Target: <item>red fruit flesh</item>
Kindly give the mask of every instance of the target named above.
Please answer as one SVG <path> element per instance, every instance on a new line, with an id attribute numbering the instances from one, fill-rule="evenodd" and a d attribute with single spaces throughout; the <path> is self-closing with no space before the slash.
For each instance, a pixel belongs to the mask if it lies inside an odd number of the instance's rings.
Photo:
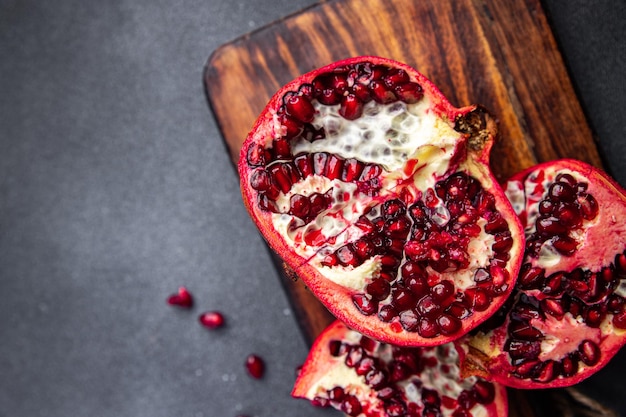
<path id="1" fill-rule="evenodd" d="M 485 375 L 505 385 L 520 388 L 538 388 L 570 386 L 590 376 L 604 366 L 626 342 L 626 223 L 626 192 L 602 172 L 582 162 L 571 160 L 559 160 L 542 164 L 520 173 L 507 182 L 506 191 L 525 227 L 527 241 L 524 261 L 514 294 L 505 307 L 475 333 L 460 341 L 465 355 L 463 366 L 467 373 Z"/>
<path id="2" fill-rule="evenodd" d="M 505 387 L 477 377 L 459 378 L 458 355 L 451 343 L 435 347 L 409 348 L 380 343 L 349 329 L 338 320 L 327 328 L 316 340 L 299 374 L 292 392 L 293 397 L 309 399 L 315 406 L 332 407 L 352 416 L 382 417 L 405 416 L 409 417 L 428 416 L 506 416 L 508 407 Z"/>
<path id="3" fill-rule="evenodd" d="M 488 160 L 495 133 L 495 122 L 479 107 L 454 108 L 425 76 L 403 64 L 379 57 L 361 57 L 338 62 L 304 75 L 283 87 L 270 101 L 244 143 L 238 167 L 243 198 L 248 211 L 269 244 L 335 316 L 365 335 L 397 345 L 438 345 L 460 337 L 493 314 L 511 293 L 522 258 L 524 233 L 513 209 L 489 170 Z"/>

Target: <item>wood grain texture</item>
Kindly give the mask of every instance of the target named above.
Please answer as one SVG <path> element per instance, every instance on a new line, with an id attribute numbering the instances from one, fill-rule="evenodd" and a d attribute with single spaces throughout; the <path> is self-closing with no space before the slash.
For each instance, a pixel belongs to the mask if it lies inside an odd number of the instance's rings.
<path id="1" fill-rule="evenodd" d="M 208 100 L 233 161 L 237 161 L 240 148 L 255 120 L 272 94 L 285 83 L 306 72 L 336 60 L 359 55 L 378 55 L 402 61 L 414 67 L 431 79 L 457 107 L 478 103 L 486 107 L 499 121 L 499 139 L 493 150 L 491 160 L 495 174 L 501 180 L 535 163 L 562 157 L 573 157 L 600 167 L 600 158 L 591 132 L 576 96 L 547 21 L 538 0 L 329 0 L 230 42 L 216 50 L 207 62 L 204 81 Z M 288 271 L 283 274 L 283 284 L 307 339 L 311 341 L 333 318 L 319 302 Z M 525 400 L 527 395 L 516 393 L 512 398 L 511 415 L 532 415 L 532 408 Z"/>

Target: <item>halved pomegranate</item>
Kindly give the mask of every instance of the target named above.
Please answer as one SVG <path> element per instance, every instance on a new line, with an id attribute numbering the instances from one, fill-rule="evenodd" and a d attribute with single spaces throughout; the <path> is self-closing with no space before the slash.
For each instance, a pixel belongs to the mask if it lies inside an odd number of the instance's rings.
<path id="1" fill-rule="evenodd" d="M 292 392 L 293 396 L 310 400 L 316 406 L 337 408 L 350 416 L 385 417 L 404 416 L 408 417 L 437 416 L 469 417 L 474 416 L 506 416 L 508 407 L 505 387 L 477 377 L 461 379 L 459 375 L 458 355 L 452 343 L 434 347 L 397 347 L 376 341 L 348 328 L 339 321 L 335 321 L 317 338 L 299 374 Z"/>
<path id="2" fill-rule="evenodd" d="M 533 167 L 513 177 L 506 185 L 506 192 L 523 222 L 527 238 L 524 261 L 513 297 L 496 315 L 459 343 L 463 349 L 463 367 L 466 374 L 491 375 L 492 379 L 512 387 L 527 388 L 564 387 L 579 382 L 604 367 L 626 341 L 626 192 L 602 172 L 582 162 L 571 160 L 558 160 Z"/>
<path id="3" fill-rule="evenodd" d="M 341 61 L 303 75 L 280 89 L 271 99 L 243 145 L 238 167 L 244 203 L 266 240 L 332 313 L 356 330 L 371 337 L 398 345 L 438 345 L 458 338 L 493 314 L 511 293 L 523 254 L 523 230 L 510 204 L 490 172 L 488 157 L 495 136 L 495 123 L 481 107 L 473 106 L 459 109 L 452 106 L 432 83 L 417 71 L 401 63 L 378 57 L 360 57 Z"/>

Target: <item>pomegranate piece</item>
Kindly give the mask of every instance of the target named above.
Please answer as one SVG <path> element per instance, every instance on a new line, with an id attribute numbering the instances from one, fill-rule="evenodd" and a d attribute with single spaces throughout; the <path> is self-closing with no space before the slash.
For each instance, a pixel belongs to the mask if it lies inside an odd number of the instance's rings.
<path id="1" fill-rule="evenodd" d="M 180 287 L 177 293 L 169 296 L 167 300 L 168 304 L 179 307 L 184 308 L 191 308 L 193 305 L 193 299 L 191 293 L 184 287 Z"/>
<path id="2" fill-rule="evenodd" d="M 381 341 L 406 346 L 440 345 L 458 338 L 489 318 L 504 302 L 514 286 L 523 255 L 524 237 L 520 222 L 499 185 L 490 172 L 488 161 L 495 134 L 495 123 L 481 107 L 454 108 L 421 73 L 401 63 L 378 57 L 360 57 L 341 61 L 306 74 L 281 88 L 267 105 L 243 145 L 238 167 L 244 204 L 270 246 L 338 319 L 364 334 Z"/>
<path id="3" fill-rule="evenodd" d="M 265 370 L 265 364 L 262 358 L 255 354 L 250 354 L 246 359 L 245 363 L 245 367 L 247 371 L 250 376 L 256 379 L 260 379 L 263 377 Z"/>
<path id="4" fill-rule="evenodd" d="M 225 320 L 223 314 L 217 311 L 209 311 L 211 312 L 206 312 L 200 315 L 198 319 L 201 324 L 205 327 L 209 329 L 216 329 L 221 327 L 225 325 Z"/>
<path id="5" fill-rule="evenodd" d="M 575 384 L 595 373 L 606 364 L 626 342 L 626 223 L 626 192 L 604 173 L 584 163 L 573 160 L 559 160 L 537 165 L 515 176 L 506 183 L 506 192 L 523 222 L 527 239 L 524 261 L 511 301 L 498 314 L 499 319 L 487 322 L 473 334 L 459 341 L 465 355 L 462 366 L 469 372 L 489 376 L 494 380 L 511 387 L 528 388 L 564 387 Z"/>
<path id="6" fill-rule="evenodd" d="M 317 338 L 297 378 L 292 393 L 294 397 L 308 399 L 314 406 L 335 408 L 351 416 L 385 417 L 392 416 L 506 416 L 508 409 L 506 390 L 504 386 L 476 377 L 461 379 L 459 375 L 458 354 L 452 343 L 431 347 L 400 347 L 374 341 L 348 328 L 339 321 L 335 321 Z"/>

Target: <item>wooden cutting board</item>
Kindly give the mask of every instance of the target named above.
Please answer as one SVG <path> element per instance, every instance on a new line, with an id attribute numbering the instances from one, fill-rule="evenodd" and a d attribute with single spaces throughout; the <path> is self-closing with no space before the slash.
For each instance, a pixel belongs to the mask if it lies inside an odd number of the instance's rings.
<path id="1" fill-rule="evenodd" d="M 328 0 L 257 30 L 220 47 L 208 60 L 204 76 L 207 97 L 232 159 L 236 163 L 244 139 L 269 98 L 284 84 L 301 74 L 336 60 L 359 55 L 378 55 L 402 61 L 416 68 L 434 82 L 456 107 L 479 102 L 499 119 L 500 138 L 492 153 L 492 166 L 500 181 L 520 170 L 538 162 L 564 157 L 578 158 L 597 166 L 601 163 L 593 137 L 576 96 L 539 0 Z M 307 340 L 311 342 L 333 318 L 299 282 L 282 273 L 284 286 Z M 511 415 L 533 415 L 525 393 L 512 391 Z"/>

